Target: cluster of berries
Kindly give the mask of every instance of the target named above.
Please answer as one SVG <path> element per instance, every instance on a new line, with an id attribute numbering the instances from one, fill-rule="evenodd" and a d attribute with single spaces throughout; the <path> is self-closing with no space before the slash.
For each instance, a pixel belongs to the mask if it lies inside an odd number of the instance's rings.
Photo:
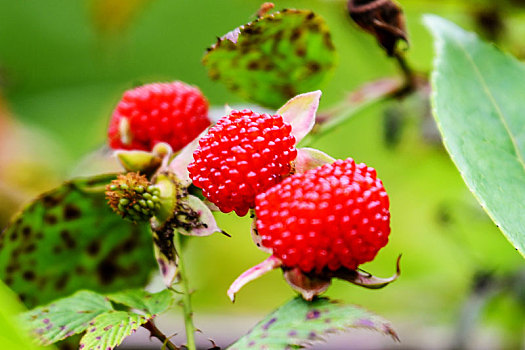
<path id="1" fill-rule="evenodd" d="M 372 260 L 380 249 L 386 245 L 390 231 L 389 198 L 375 170 L 363 164 L 356 164 L 352 159 L 340 160 L 296 174 L 294 163 L 298 153 L 292 127 L 281 115 L 258 114 L 249 110 L 234 110 L 219 120 L 199 141 L 199 146 L 193 153 L 193 160 L 187 169 L 194 185 L 202 189 L 203 195 L 223 212 L 235 211 L 240 217 L 254 209 L 256 217 L 256 227 L 262 247 L 270 250 L 285 268 L 298 268 L 305 274 L 321 275 L 326 272 L 343 269 L 354 270 L 361 264 Z M 139 149 L 149 151 L 158 142 L 166 142 L 177 152 L 210 125 L 207 113 L 207 102 L 199 90 L 180 82 L 166 84 L 151 84 L 126 92 L 114 113 L 109 128 L 109 144 L 114 149 Z M 155 202 L 144 197 L 150 192 L 144 187 L 143 199 L 132 199 L 122 195 L 126 189 L 109 187 L 116 195 L 109 198 L 118 212 L 133 216 L 155 208 Z"/>
<path id="2" fill-rule="evenodd" d="M 160 190 L 151 184 L 145 176 L 130 172 L 124 175 L 120 175 L 107 186 L 106 195 L 109 204 L 113 210 L 124 218 L 129 219 L 136 222 L 145 221 L 152 217 L 160 208 Z"/>

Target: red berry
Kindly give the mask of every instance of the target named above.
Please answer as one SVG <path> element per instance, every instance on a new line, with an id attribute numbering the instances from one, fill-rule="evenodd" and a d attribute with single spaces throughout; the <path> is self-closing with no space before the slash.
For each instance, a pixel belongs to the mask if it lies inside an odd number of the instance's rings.
<path id="1" fill-rule="evenodd" d="M 198 136 L 210 123 L 208 116 L 208 102 L 198 88 L 191 86 L 179 81 L 168 83 L 155 83 L 142 86 L 126 91 L 113 113 L 108 130 L 109 142 L 110 147 L 114 149 L 122 149 L 151 151 L 158 142 L 168 142 L 174 151 L 178 151 Z"/>
<path id="2" fill-rule="evenodd" d="M 234 210 L 239 216 L 244 216 L 250 208 L 255 208 L 255 196 L 278 183 L 291 172 L 291 163 L 296 157 L 295 138 L 290 134 L 292 126 L 283 121 L 282 116 L 278 115 L 258 114 L 249 110 L 242 111 L 233 111 L 228 115 L 220 119 L 199 142 L 200 146 L 194 153 L 194 162 L 189 165 L 188 169 L 194 185 L 201 188 L 205 197 L 219 207 L 220 211 L 227 212 Z"/>
<path id="3" fill-rule="evenodd" d="M 335 271 L 342 267 L 353 270 L 360 264 L 373 260 L 379 250 L 387 244 L 390 231 L 389 199 L 381 180 L 377 178 L 375 169 L 368 167 L 362 163 L 357 165 L 350 158 L 345 161 L 341 160 L 290 177 L 256 197 L 257 230 L 262 240 L 262 246 L 272 249 L 273 255 L 280 259 L 285 267 L 298 267 L 305 273 L 313 271 L 319 274 L 324 269 Z"/>

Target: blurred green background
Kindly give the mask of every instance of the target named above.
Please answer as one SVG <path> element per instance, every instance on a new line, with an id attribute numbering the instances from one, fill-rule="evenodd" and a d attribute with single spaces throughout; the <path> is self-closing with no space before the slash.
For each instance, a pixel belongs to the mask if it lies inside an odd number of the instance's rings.
<path id="1" fill-rule="evenodd" d="M 84 157 L 104 145 L 107 124 L 113 108 L 124 90 L 141 83 L 156 81 L 180 80 L 199 86 L 213 106 L 250 104 L 233 95 L 219 82 L 212 82 L 200 61 L 205 51 L 218 37 L 253 18 L 262 1 L 232 0 L 57 0 L 23 1 L 0 0 L 0 221 L 3 227 L 10 216 L 33 196 L 60 183 L 71 176 L 91 173 L 95 170 Z M 396 322 L 422 327 L 444 324 L 455 327 L 464 305 L 479 290 L 472 287 L 476 276 L 488 271 L 490 283 L 525 268 L 523 259 L 506 240 L 473 198 L 441 144 L 424 95 L 419 94 L 400 102 L 388 102 L 362 112 L 329 135 L 317 140 L 312 146 L 339 158 L 351 157 L 376 168 L 391 197 L 392 232 L 389 244 L 378 255 L 377 260 L 361 267 L 380 277 L 393 274 L 396 256 L 402 252 L 402 276 L 397 282 L 380 291 L 364 290 L 344 282 L 335 282 L 328 292 L 329 296 L 365 306 Z M 243 271 L 266 258 L 251 242 L 248 218 L 239 219 L 234 215 L 217 214 L 219 225 L 233 237 L 215 236 L 190 241 L 187 252 L 196 313 L 228 314 L 265 313 L 292 297 L 293 293 L 278 270 L 246 286 L 232 306 L 225 294 L 228 286 Z M 521 1 L 438 1 L 400 0 L 405 12 L 411 43 L 406 56 L 413 67 L 422 72 L 430 72 L 433 54 L 431 37 L 421 23 L 422 13 L 436 13 L 478 33 L 519 57 L 525 55 L 525 4 Z M 275 1 L 277 10 L 288 7 L 314 10 L 326 19 L 339 56 L 336 72 L 323 88 L 322 109 L 337 103 L 350 91 L 369 81 L 398 74 L 396 65 L 378 47 L 374 38 L 359 30 L 349 19 L 344 1 L 301 0 L 297 1 Z M 523 338 L 524 300 L 504 292 L 484 312 L 485 325 L 498 329 L 505 337 L 504 345 L 515 346 Z"/>

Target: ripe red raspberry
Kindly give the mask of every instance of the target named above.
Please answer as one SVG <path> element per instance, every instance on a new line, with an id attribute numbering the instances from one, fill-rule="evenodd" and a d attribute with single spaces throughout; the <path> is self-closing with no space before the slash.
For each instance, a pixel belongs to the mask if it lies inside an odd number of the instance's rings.
<path id="1" fill-rule="evenodd" d="M 113 113 L 110 123 L 108 133 L 110 147 L 114 149 L 140 150 L 151 151 L 158 142 L 168 142 L 174 151 L 178 151 L 198 136 L 210 123 L 208 116 L 208 102 L 198 88 L 191 86 L 179 81 L 168 83 L 156 83 L 145 85 L 126 91 Z"/>
<path id="2" fill-rule="evenodd" d="M 341 160 L 292 176 L 256 197 L 257 229 L 264 247 L 271 248 L 274 256 L 280 259 L 285 267 L 297 267 L 305 273 L 313 271 L 319 275 L 325 269 L 335 271 L 342 267 L 353 270 L 360 264 L 373 260 L 380 248 L 387 244 L 390 231 L 389 199 L 381 181 L 377 178 L 375 169 L 368 167 L 363 163 L 357 165 L 350 158 L 345 161 Z"/>
<path id="3" fill-rule="evenodd" d="M 205 197 L 219 207 L 220 211 L 227 212 L 234 210 L 239 216 L 244 216 L 250 208 L 255 208 L 255 196 L 278 183 L 291 172 L 291 163 L 296 157 L 295 138 L 291 134 L 291 125 L 283 121 L 282 116 L 278 115 L 258 114 L 249 110 L 242 111 L 233 111 L 228 115 L 220 119 L 199 142 L 199 147 L 194 153 L 194 161 L 189 165 L 188 169 L 194 185 L 201 188 Z"/>

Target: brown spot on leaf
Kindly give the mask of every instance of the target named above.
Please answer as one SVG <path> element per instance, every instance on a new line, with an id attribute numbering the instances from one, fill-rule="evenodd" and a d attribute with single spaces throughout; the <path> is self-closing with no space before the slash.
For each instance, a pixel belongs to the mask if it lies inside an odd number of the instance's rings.
<path id="1" fill-rule="evenodd" d="M 7 274 L 11 274 L 15 272 L 15 271 L 19 269 L 19 264 L 15 263 L 16 262 L 11 262 L 6 268 L 6 270 Z"/>
<path id="2" fill-rule="evenodd" d="M 69 279 L 69 275 L 68 274 L 64 274 L 59 277 L 55 284 L 55 288 L 58 290 L 63 290 L 67 284 L 67 283 Z"/>
<path id="3" fill-rule="evenodd" d="M 24 226 L 22 230 L 22 235 L 25 237 L 23 238 L 28 238 L 31 234 L 31 227 L 29 226 Z"/>
<path id="4" fill-rule="evenodd" d="M 16 228 L 14 229 L 13 230 L 9 238 L 10 238 L 11 241 L 16 241 L 18 237 L 18 233 L 16 229 Z"/>
<path id="5" fill-rule="evenodd" d="M 22 276 L 26 281 L 33 281 L 35 278 L 35 273 L 32 271 L 25 271 Z"/>
<path id="6" fill-rule="evenodd" d="M 55 196 L 51 194 L 49 194 L 42 197 L 42 202 L 45 208 L 48 209 L 49 209 L 56 206 L 61 202 L 63 198 L 59 196 Z"/>
<path id="7" fill-rule="evenodd" d="M 71 235 L 71 233 L 67 230 L 63 230 L 60 232 L 60 236 L 63 241 L 64 241 L 66 248 L 70 249 L 74 249 L 76 246 L 76 242 Z"/>
<path id="8" fill-rule="evenodd" d="M 321 67 L 319 63 L 314 61 L 311 61 L 307 63 L 307 67 L 311 72 L 315 73 L 319 71 L 320 71 Z"/>
<path id="9" fill-rule="evenodd" d="M 97 271 L 99 279 L 103 285 L 107 285 L 112 283 L 115 279 L 119 271 L 118 267 L 112 259 L 109 257 L 100 262 L 100 263 L 97 267 Z"/>
<path id="10" fill-rule="evenodd" d="M 55 215 L 51 214 L 47 213 L 49 214 L 45 214 L 43 220 L 44 218 L 44 222 L 50 225 L 55 225 L 57 222 L 58 221 Z"/>
<path id="11" fill-rule="evenodd" d="M 298 40 L 301 36 L 303 32 L 300 27 L 298 27 L 293 30 L 291 35 L 290 38 L 291 41 L 295 41 Z"/>
<path id="12" fill-rule="evenodd" d="M 36 245 L 33 243 L 31 243 L 25 247 L 24 250 L 25 253 L 31 253 L 36 250 Z"/>
<path id="13" fill-rule="evenodd" d="M 67 204 L 64 208 L 64 219 L 67 221 L 75 220 L 79 218 L 81 215 L 81 211 L 78 207 L 73 204 Z"/>
<path id="14" fill-rule="evenodd" d="M 260 67 L 259 62 L 257 60 L 253 60 L 248 63 L 247 68 L 250 70 L 258 70 Z"/>
<path id="15" fill-rule="evenodd" d="M 100 249 L 100 243 L 97 241 L 92 241 L 87 248 L 87 251 L 90 256 L 95 256 L 99 253 Z"/>
<path id="16" fill-rule="evenodd" d="M 125 241 L 123 242 L 121 251 L 122 250 L 125 253 L 130 251 L 134 249 L 137 245 L 137 240 L 136 235 L 141 234 L 137 232 L 133 232 L 131 236 Z"/>

